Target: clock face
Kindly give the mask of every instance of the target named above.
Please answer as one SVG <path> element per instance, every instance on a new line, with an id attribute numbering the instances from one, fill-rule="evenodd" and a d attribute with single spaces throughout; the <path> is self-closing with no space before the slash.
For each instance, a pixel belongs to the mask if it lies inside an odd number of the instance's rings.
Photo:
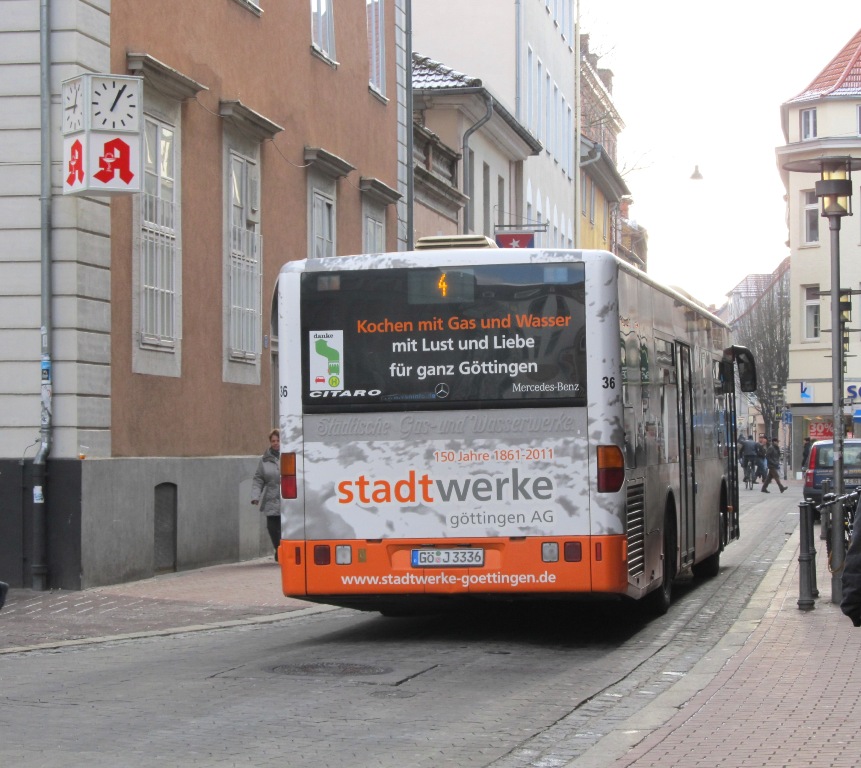
<path id="1" fill-rule="evenodd" d="M 62 133 L 66 134 L 81 130 L 83 126 L 84 105 L 83 88 L 83 80 L 79 78 L 64 83 L 62 89 Z"/>
<path id="2" fill-rule="evenodd" d="M 131 132 L 137 132 L 139 127 L 139 117 L 140 101 L 137 81 L 126 78 L 93 77 L 91 87 L 90 126 L 93 130 L 101 130 Z"/>

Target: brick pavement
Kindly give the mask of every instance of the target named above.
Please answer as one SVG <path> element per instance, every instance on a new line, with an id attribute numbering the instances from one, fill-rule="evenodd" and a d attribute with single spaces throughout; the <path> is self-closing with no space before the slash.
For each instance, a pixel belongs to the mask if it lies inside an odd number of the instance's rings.
<path id="1" fill-rule="evenodd" d="M 750 603 L 764 601 L 764 611 L 755 607 L 742 616 L 726 638 L 688 674 L 692 680 L 680 683 L 621 726 L 585 754 L 567 764 L 566 768 L 651 768 L 655 766 L 681 768 L 761 768 L 805 766 L 811 768 L 853 768 L 859 764 L 858 728 L 861 721 L 861 629 L 856 629 L 831 600 L 832 586 L 818 524 L 815 531 L 818 598 L 812 611 L 799 611 L 798 531 L 797 527 Z"/>

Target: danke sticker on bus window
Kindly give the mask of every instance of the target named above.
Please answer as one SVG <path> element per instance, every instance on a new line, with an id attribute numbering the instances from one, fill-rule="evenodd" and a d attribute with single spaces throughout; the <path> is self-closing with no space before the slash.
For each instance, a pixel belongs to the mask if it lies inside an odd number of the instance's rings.
<path id="1" fill-rule="evenodd" d="M 309 374 L 310 378 L 309 387 L 310 391 L 340 391 L 344 389 L 344 347 L 343 330 L 330 330 L 328 331 L 310 331 L 309 336 Z"/>

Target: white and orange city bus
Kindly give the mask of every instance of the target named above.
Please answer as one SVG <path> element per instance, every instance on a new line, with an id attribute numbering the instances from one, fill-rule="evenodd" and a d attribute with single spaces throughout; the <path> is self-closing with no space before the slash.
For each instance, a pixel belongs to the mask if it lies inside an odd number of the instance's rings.
<path id="1" fill-rule="evenodd" d="M 669 608 L 673 578 L 686 571 L 705 576 L 717 574 L 722 549 L 739 535 L 734 391 L 755 389 L 755 365 L 747 349 L 731 346 L 729 327 L 702 307 L 605 251 L 451 248 L 287 262 L 278 280 L 282 497 L 282 541 L 278 552 L 284 595 L 394 614 L 450 604 L 462 598 L 619 597 L 648 600 L 659 613 Z"/>

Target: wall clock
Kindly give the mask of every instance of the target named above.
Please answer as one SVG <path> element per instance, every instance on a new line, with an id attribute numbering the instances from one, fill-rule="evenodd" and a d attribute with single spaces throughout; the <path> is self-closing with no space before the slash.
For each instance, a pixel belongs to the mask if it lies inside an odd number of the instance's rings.
<path id="1" fill-rule="evenodd" d="M 62 96 L 61 100 L 62 112 L 62 134 L 66 134 L 75 132 L 83 129 L 84 107 L 83 79 L 79 77 L 64 82 L 62 86 Z"/>
<path id="2" fill-rule="evenodd" d="M 139 82 L 138 78 L 108 76 L 92 76 L 90 92 L 90 129 L 98 131 L 138 132 L 140 115 L 140 99 Z"/>

